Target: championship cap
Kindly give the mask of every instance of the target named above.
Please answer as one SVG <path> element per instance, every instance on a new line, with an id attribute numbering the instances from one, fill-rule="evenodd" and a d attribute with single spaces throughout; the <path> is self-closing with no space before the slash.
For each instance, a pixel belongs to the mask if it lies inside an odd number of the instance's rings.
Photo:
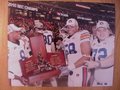
<path id="1" fill-rule="evenodd" d="M 106 28 L 106 29 L 110 28 L 110 27 L 107 21 L 98 21 L 97 25 L 96 26 L 96 30 L 99 28 Z"/>
<path id="2" fill-rule="evenodd" d="M 15 31 L 21 31 L 23 29 L 21 28 L 20 28 L 13 24 L 9 24 L 8 27 L 8 34 Z"/>
<path id="3" fill-rule="evenodd" d="M 69 26 L 67 25 L 73 26 L 77 26 L 78 28 L 78 23 L 76 19 L 72 18 L 71 18 L 69 19 L 68 19 L 65 26 Z"/>

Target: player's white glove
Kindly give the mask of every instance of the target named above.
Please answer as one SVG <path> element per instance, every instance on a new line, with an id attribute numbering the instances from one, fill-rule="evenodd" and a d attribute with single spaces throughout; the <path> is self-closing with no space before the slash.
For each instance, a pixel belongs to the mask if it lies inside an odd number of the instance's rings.
<path id="1" fill-rule="evenodd" d="M 68 66 L 64 66 L 59 68 L 61 72 L 58 78 L 62 77 L 63 76 L 69 75 L 70 69 L 69 71 Z"/>
<path id="2" fill-rule="evenodd" d="M 101 64 L 99 61 L 95 61 L 92 60 L 88 61 L 84 61 L 86 62 L 85 65 L 85 67 L 86 65 L 88 69 L 98 68 L 102 65 Z"/>

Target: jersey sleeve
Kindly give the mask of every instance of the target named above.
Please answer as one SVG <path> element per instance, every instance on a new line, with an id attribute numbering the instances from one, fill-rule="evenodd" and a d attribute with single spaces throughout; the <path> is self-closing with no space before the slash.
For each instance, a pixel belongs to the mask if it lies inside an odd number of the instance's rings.
<path id="1" fill-rule="evenodd" d="M 83 30 L 80 35 L 80 41 L 83 42 L 90 41 L 90 35 L 89 31 L 85 30 Z"/>
<path id="2" fill-rule="evenodd" d="M 115 36 L 110 36 L 110 37 L 107 41 L 109 45 L 109 47 L 114 49 L 115 41 Z"/>

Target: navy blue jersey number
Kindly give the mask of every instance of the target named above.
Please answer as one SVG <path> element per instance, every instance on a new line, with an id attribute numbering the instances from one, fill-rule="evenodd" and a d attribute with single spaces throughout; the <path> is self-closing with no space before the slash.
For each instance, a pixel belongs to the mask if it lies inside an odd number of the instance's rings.
<path id="1" fill-rule="evenodd" d="M 52 35 L 49 35 L 45 36 L 44 34 L 44 38 L 45 44 L 51 45 L 52 43 Z"/>
<path id="2" fill-rule="evenodd" d="M 107 56 L 107 52 L 106 48 L 101 48 L 99 49 L 93 49 L 92 51 L 92 55 L 94 59 L 98 53 L 98 60 L 100 60 L 102 58 L 106 58 Z"/>
<path id="3" fill-rule="evenodd" d="M 73 43 L 68 43 L 70 44 L 66 44 L 65 47 L 65 52 L 68 56 L 68 54 L 74 54 L 78 52 L 75 50 L 75 44 Z"/>

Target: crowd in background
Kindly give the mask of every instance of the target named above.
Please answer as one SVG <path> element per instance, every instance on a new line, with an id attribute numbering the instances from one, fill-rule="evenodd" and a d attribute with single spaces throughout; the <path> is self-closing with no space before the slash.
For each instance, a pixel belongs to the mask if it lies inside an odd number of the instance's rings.
<path id="1" fill-rule="evenodd" d="M 37 20 L 34 18 L 30 18 L 19 15 L 15 15 L 17 16 L 10 16 L 9 19 L 8 24 L 10 24 L 14 23 L 16 26 L 21 27 L 21 26 L 24 27 L 27 32 L 31 31 L 32 29 L 34 32 L 34 20 Z M 58 21 L 54 20 L 50 21 L 46 19 L 40 18 L 39 21 L 45 25 L 43 26 L 46 26 L 49 31 L 50 29 L 53 33 L 53 34 L 55 38 L 58 34 L 59 36 L 59 29 L 60 29 L 64 26 L 66 21 L 62 22 L 64 21 Z M 91 30 L 93 25 L 91 24 L 88 25 L 88 23 L 79 23 L 80 29 L 83 30 L 87 30 L 91 32 L 93 31 Z"/>

